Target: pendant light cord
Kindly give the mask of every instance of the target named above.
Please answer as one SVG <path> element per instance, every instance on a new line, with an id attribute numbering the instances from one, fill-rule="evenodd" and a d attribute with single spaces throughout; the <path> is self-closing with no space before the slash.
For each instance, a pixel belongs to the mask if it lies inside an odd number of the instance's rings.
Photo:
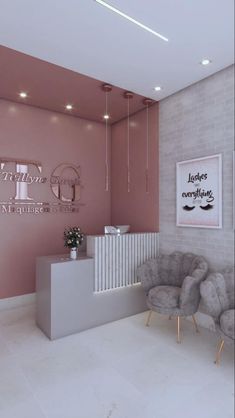
<path id="1" fill-rule="evenodd" d="M 147 103 L 146 112 L 146 147 L 146 193 L 150 192 L 149 191 L 149 107 Z"/>
<path id="2" fill-rule="evenodd" d="M 105 83 L 101 85 L 101 88 L 104 93 L 105 91 L 105 115 L 104 113 L 103 117 L 105 120 L 105 190 L 107 193 L 110 189 L 110 171 L 109 152 L 109 148 L 108 121 L 109 117 L 108 110 L 108 95 L 112 90 L 112 86 L 109 84 Z"/>
<path id="3" fill-rule="evenodd" d="M 105 165 L 105 191 L 109 191 L 109 173 L 108 154 L 108 119 L 105 119 L 105 146 L 106 150 Z M 107 110 L 108 112 L 108 93 L 106 90 L 105 95 L 105 115 L 108 115 Z"/>
<path id="4" fill-rule="evenodd" d="M 127 188 L 128 194 L 130 191 L 130 107 L 129 96 L 127 99 Z"/>

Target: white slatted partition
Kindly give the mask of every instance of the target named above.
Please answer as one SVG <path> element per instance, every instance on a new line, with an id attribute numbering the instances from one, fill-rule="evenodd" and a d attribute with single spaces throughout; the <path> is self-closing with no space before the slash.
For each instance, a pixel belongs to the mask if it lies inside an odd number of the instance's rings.
<path id="1" fill-rule="evenodd" d="M 150 258 L 154 258 L 158 255 L 159 243 L 159 233 L 135 233 L 133 234 L 114 235 L 92 236 L 87 236 L 87 255 L 94 257 L 95 261 L 94 292 L 100 292 L 121 287 L 132 285 L 137 283 L 136 271 L 137 267 Z"/>

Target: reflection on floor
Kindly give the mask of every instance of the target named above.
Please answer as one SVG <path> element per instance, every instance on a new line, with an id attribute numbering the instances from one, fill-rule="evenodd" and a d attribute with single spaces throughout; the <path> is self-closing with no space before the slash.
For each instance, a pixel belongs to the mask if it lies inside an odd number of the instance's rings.
<path id="1" fill-rule="evenodd" d="M 47 339 L 34 324 L 34 306 L 29 306 L 0 312 L 0 418 L 159 418 L 233 418 L 233 352 L 231 347 L 226 346 L 222 356 L 222 364 L 217 368 L 213 363 L 217 340 L 216 336 L 210 331 L 201 328 L 200 334 L 196 334 L 190 321 L 183 321 L 183 342 L 179 346 L 175 341 L 175 321 L 155 314 L 149 328 L 144 327 L 146 313 L 131 317 L 52 342 Z"/>

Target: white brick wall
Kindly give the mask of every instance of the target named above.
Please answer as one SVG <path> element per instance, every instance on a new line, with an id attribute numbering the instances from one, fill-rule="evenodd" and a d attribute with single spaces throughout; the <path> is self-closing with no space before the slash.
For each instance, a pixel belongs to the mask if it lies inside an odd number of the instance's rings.
<path id="1" fill-rule="evenodd" d="M 220 269 L 234 264 L 234 238 L 232 210 L 233 202 L 232 184 L 234 137 L 234 67 L 231 66 L 165 99 L 160 102 L 160 211 L 160 251 L 169 253 L 175 250 L 189 251 L 206 256 L 211 269 Z M 176 227 L 176 162 L 214 154 L 222 152 L 223 174 L 223 228 L 219 230 L 183 227 Z"/>

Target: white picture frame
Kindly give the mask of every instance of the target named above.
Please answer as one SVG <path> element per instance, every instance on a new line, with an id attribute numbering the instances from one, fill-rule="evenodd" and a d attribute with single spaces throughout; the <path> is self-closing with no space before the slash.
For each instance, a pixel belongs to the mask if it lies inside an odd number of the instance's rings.
<path id="1" fill-rule="evenodd" d="M 222 229 L 222 155 L 219 154 L 184 161 L 176 163 L 176 175 L 177 179 L 176 192 L 176 210 L 177 214 L 176 225 L 182 227 L 192 227 L 205 228 Z"/>

